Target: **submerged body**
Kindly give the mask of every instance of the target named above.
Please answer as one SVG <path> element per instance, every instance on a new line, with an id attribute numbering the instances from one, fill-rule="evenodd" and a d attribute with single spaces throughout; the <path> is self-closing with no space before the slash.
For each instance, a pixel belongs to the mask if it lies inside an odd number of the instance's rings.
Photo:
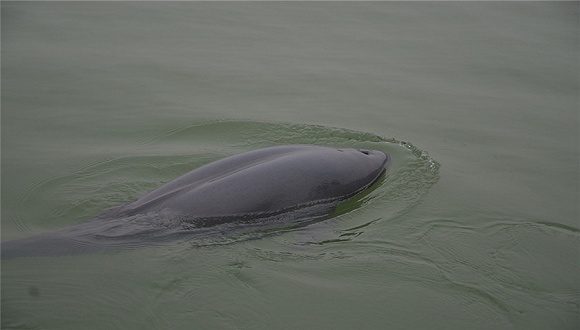
<path id="1" fill-rule="evenodd" d="M 377 180 L 390 164 L 390 157 L 381 151 L 330 148 L 318 146 L 293 145 L 266 148 L 235 155 L 203 166 L 175 179 L 132 202 L 109 211 L 97 219 L 58 231 L 24 239 L 2 243 L 2 258 L 42 255 L 54 255 L 97 250 L 110 246 L 138 245 L 140 241 L 155 240 L 165 240 L 172 236 L 184 236 L 198 229 L 210 227 L 225 223 L 267 221 L 281 215 L 298 220 L 307 217 L 322 216 L 331 212 L 336 204 L 368 188 Z"/>

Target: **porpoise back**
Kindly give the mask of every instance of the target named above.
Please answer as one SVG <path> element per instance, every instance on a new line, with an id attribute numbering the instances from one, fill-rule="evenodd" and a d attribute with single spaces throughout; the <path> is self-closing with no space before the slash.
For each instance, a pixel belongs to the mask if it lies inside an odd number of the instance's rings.
<path id="1" fill-rule="evenodd" d="M 166 184 L 118 210 L 120 215 L 130 215 L 165 210 L 191 216 L 206 217 L 233 216 L 242 214 L 283 212 L 285 210 L 323 201 L 347 198 L 368 187 L 378 178 L 389 164 L 389 156 L 382 152 L 371 150 L 342 149 L 317 146 L 292 145 L 267 148 L 248 152 L 222 159 L 196 169 Z"/>

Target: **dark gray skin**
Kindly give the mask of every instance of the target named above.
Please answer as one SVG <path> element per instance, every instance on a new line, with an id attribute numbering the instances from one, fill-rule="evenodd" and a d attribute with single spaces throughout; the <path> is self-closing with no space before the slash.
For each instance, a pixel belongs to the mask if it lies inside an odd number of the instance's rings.
<path id="1" fill-rule="evenodd" d="M 382 151 L 346 149 L 301 145 L 291 145 L 266 148 L 240 154 L 219 160 L 194 170 L 129 203 L 108 211 L 97 219 L 57 231 L 28 238 L 2 243 L 1 250 L 2 259 L 19 257 L 60 255 L 91 252 L 112 248 L 138 246 L 146 243 L 162 242 L 176 238 L 194 237 L 205 229 L 224 224 L 271 222 L 283 217 L 285 221 L 319 217 L 330 214 L 338 203 L 370 187 L 390 165 L 390 157 Z"/>

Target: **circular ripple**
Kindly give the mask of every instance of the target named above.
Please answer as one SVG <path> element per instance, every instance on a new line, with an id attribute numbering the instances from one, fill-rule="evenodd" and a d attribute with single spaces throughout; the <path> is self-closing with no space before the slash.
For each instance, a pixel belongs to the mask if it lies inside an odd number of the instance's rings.
<path id="1" fill-rule="evenodd" d="M 94 217 L 107 209 L 130 201 L 172 179 L 210 162 L 232 155 L 259 148 L 285 144 L 308 144 L 381 150 L 391 155 L 393 160 L 391 167 L 385 177 L 369 191 L 357 196 L 340 206 L 335 215 L 347 215 L 350 227 L 366 226 L 380 220 L 391 220 L 409 211 L 419 203 L 430 188 L 438 179 L 439 164 L 429 157 L 427 153 L 407 142 L 359 131 L 316 125 L 286 124 L 244 121 L 219 121 L 185 126 L 154 133 L 130 154 L 117 158 L 109 157 L 57 177 L 45 179 L 30 186 L 19 196 L 20 205 L 24 208 L 34 205 L 42 205 L 45 221 L 59 226 L 75 224 Z M 349 238 L 357 235 L 342 235 Z M 231 236 L 226 241 L 231 242 Z M 210 240 L 211 245 L 216 240 Z"/>

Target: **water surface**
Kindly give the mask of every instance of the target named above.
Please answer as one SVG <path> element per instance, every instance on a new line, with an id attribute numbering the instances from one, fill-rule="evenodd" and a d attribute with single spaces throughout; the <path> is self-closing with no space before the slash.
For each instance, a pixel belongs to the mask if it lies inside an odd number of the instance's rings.
<path id="1" fill-rule="evenodd" d="M 325 329 L 429 328 L 434 329 L 574 329 L 580 326 L 579 121 L 579 3 L 164 3 L 100 2 L 20 3 L 3 1 L 2 14 L 2 241 L 21 238 L 81 223 L 110 208 L 133 199 L 190 170 L 220 158 L 261 147 L 295 143 L 377 149 L 393 155 L 392 169 L 376 189 L 343 205 L 333 219 L 250 239 L 219 238 L 80 256 L 2 260 L 2 328 L 83 329 L 230 329 L 312 328 Z"/>

